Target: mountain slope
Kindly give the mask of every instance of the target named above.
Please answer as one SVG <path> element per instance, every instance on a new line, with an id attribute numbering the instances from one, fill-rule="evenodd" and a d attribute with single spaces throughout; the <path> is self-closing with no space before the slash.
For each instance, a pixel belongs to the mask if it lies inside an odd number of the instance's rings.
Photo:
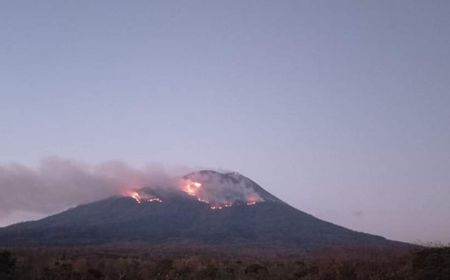
<path id="1" fill-rule="evenodd" d="M 220 173 L 212 171 L 201 171 L 184 176 L 182 180 L 188 180 L 184 191 L 175 191 L 144 189 L 133 197 L 114 197 L 70 209 L 61 213 L 38 221 L 22 223 L 0 229 L 0 245 L 24 245 L 28 244 L 51 245 L 98 244 L 121 242 L 146 242 L 150 244 L 177 242 L 189 242 L 209 244 L 227 244 L 305 248 L 341 245 L 364 245 L 387 246 L 393 244 L 384 238 L 354 231 L 323 221 L 290 206 L 269 193 L 248 178 L 235 173 Z"/>

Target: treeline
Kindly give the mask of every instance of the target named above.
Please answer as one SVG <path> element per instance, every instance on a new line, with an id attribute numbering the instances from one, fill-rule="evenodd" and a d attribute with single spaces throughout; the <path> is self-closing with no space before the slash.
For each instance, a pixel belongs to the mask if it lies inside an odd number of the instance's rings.
<path id="1" fill-rule="evenodd" d="M 86 250 L 72 249 L 42 249 L 17 249 L 0 251 L 0 280 L 8 280 L 12 279 L 25 280 L 118 280 L 175 279 L 258 279 L 353 280 L 450 280 L 450 248 L 434 248 L 422 249 L 407 253 L 403 252 L 363 251 L 353 252 L 342 250 L 338 252 L 323 252 L 309 256 L 224 256 L 217 254 L 196 254 L 166 255 L 162 252 L 117 251 L 111 250 L 105 251 L 93 249 Z"/>

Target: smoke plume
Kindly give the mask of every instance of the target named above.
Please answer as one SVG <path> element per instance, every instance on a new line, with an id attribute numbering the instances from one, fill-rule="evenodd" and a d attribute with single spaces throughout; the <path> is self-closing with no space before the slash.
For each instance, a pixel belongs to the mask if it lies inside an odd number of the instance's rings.
<path id="1" fill-rule="evenodd" d="M 201 182 L 201 187 L 195 188 L 195 185 L 190 187 L 191 196 L 192 194 L 202 201 L 206 201 L 213 205 L 231 205 L 237 202 L 253 203 L 265 201 L 255 190 L 253 184 L 247 179 L 236 173 L 227 173 L 223 174 L 216 172 L 204 171 L 194 173 L 187 176 L 191 182 Z"/>
<path id="2" fill-rule="evenodd" d="M 36 168 L 18 164 L 0 165 L 0 226 L 5 224 L 58 212 L 67 208 L 115 195 L 119 195 L 128 189 L 155 186 L 174 186 L 174 177 L 189 170 L 187 168 L 169 169 L 156 165 L 150 165 L 143 168 L 135 168 L 120 161 L 111 161 L 93 165 L 62 158 L 50 158 L 43 160 Z"/>

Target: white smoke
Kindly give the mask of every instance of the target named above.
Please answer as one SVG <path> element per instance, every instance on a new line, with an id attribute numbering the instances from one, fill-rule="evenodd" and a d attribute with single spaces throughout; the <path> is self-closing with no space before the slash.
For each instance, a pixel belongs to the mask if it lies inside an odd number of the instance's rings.
<path id="1" fill-rule="evenodd" d="M 198 172 L 200 173 L 195 173 L 188 176 L 190 180 L 201 183 L 201 187 L 197 189 L 196 196 L 202 200 L 207 201 L 213 205 L 230 205 L 239 202 L 262 202 L 264 200 L 255 190 L 249 180 L 246 179 L 236 173 L 231 173 L 223 174 L 216 172 Z"/>
<path id="2" fill-rule="evenodd" d="M 120 161 L 111 161 L 94 165 L 67 159 L 53 157 L 42 160 L 37 167 L 31 167 L 19 164 L 0 165 L 0 226 L 5 224 L 39 216 L 58 212 L 77 205 L 90 202 L 123 193 L 124 189 L 158 186 L 174 186 L 174 177 L 182 175 L 181 172 L 193 171 L 186 168 L 168 169 L 158 165 L 149 165 L 143 168 L 136 168 Z"/>

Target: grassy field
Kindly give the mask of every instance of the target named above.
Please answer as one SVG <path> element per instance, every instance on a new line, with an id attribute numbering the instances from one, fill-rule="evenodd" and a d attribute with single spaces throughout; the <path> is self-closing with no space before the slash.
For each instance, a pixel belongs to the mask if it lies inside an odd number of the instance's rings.
<path id="1" fill-rule="evenodd" d="M 118 280 L 163 279 L 297 279 L 382 280 L 401 280 L 405 279 L 430 280 L 450 280 L 450 248 L 422 248 L 406 251 L 397 251 L 382 249 L 358 249 L 344 248 L 297 254 L 293 253 L 269 253 L 256 250 L 229 252 L 202 249 L 176 250 L 167 250 L 167 248 L 98 248 L 21 248 L 0 250 L 0 279 L 38 280 L 42 279 L 87 280 L 101 279 Z"/>

